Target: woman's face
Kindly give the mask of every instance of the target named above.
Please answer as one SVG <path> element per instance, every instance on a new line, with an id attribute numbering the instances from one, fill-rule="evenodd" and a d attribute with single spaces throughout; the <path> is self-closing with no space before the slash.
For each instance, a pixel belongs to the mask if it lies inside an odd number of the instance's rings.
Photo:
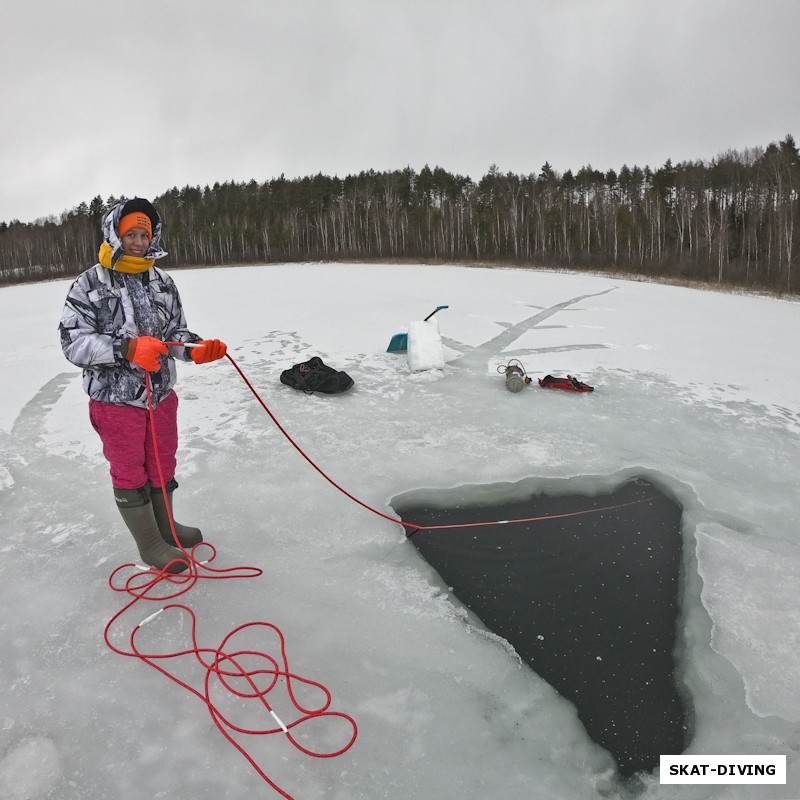
<path id="1" fill-rule="evenodd" d="M 122 247 L 124 255 L 139 257 L 144 257 L 147 252 L 151 240 L 146 230 L 142 228 L 134 228 L 126 232 L 122 239 Z"/>

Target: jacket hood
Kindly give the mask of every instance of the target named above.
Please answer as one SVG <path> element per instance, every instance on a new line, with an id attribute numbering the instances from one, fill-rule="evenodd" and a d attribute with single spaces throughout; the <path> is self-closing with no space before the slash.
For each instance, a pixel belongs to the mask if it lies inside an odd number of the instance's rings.
<path id="1" fill-rule="evenodd" d="M 160 244 L 163 226 L 160 216 L 150 202 L 142 198 L 134 198 L 130 200 L 122 199 L 105 214 L 102 221 L 101 228 L 105 243 L 109 245 L 112 251 L 111 260 L 112 270 L 123 254 L 122 243 L 118 233 L 119 220 L 126 214 L 135 211 L 140 211 L 146 214 L 152 221 L 153 235 L 147 252 L 144 257 L 148 259 L 158 259 L 166 256 L 167 252 L 163 251 Z"/>

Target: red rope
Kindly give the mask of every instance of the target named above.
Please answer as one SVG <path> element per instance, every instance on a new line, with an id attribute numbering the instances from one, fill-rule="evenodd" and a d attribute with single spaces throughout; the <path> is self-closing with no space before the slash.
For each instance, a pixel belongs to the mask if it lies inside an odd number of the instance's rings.
<path id="1" fill-rule="evenodd" d="M 384 513 L 356 497 L 335 481 L 310 458 L 284 428 L 271 411 L 230 354 L 225 354 L 255 398 L 282 434 L 304 459 L 327 481 L 340 492 L 363 508 L 384 519 L 409 529 L 414 533 L 425 530 L 435 530 L 454 529 L 541 521 L 593 514 L 617 509 L 639 504 L 654 499 L 649 497 L 622 504 L 567 513 L 525 518 L 474 523 L 465 523 L 441 525 L 420 525 L 399 520 Z M 178 344 L 168 342 L 165 344 Z"/>
<path id="2" fill-rule="evenodd" d="M 294 440 L 273 414 L 233 358 L 227 353 L 225 354 L 255 398 L 282 434 L 304 459 L 327 481 L 335 488 L 351 500 L 367 510 L 380 517 L 393 523 L 420 530 L 421 526 L 404 523 L 378 510 L 359 499 L 345 489 L 320 468 L 303 450 Z"/>
<path id="3" fill-rule="evenodd" d="M 322 684 L 293 673 L 289 667 L 284 636 L 277 626 L 262 621 L 242 624 L 226 635 L 217 648 L 201 647 L 197 638 L 197 617 L 190 607 L 181 603 L 164 603 L 186 594 L 201 580 L 254 578 L 264 574 L 261 569 L 247 565 L 219 570 L 208 565 L 216 558 L 216 549 L 207 542 L 196 544 L 189 553 L 179 542 L 159 458 L 149 374 L 146 378 L 149 420 L 159 476 L 175 544 L 187 565 L 186 572 L 171 574 L 166 569 L 139 571 L 135 564 L 125 564 L 114 570 L 109 578 L 110 589 L 130 596 L 130 601 L 108 621 L 103 635 L 107 646 L 118 655 L 136 658 L 155 669 L 202 701 L 222 735 L 241 753 L 263 780 L 282 796 L 291 800 L 291 796 L 271 780 L 247 749 L 235 736 L 284 734 L 295 748 L 307 755 L 318 758 L 333 758 L 346 752 L 357 739 L 356 721 L 347 714 L 330 710 L 331 694 Z M 597 513 L 646 502 L 649 498 L 618 505 L 568 513 L 509 520 L 428 526 L 404 522 L 388 515 L 359 499 L 336 482 L 307 455 L 276 418 L 230 354 L 226 356 L 258 402 L 286 439 L 317 472 L 336 489 L 361 507 L 386 520 L 400 525 L 414 532 L 540 521 Z M 171 652 L 145 652 L 138 645 L 137 636 L 140 629 L 162 613 L 173 610 L 183 612 L 190 620 L 191 644 L 182 650 Z M 344 745 L 331 752 L 312 751 L 299 743 L 291 731 L 301 723 L 320 718 L 339 718 L 353 731 Z M 235 698 L 256 701 L 274 721 L 258 729 L 237 724 L 224 714 L 214 696 L 224 690 Z M 157 603 L 160 607 L 133 627 L 126 650 L 112 643 L 112 629 L 121 618 L 141 603 Z M 235 637 L 252 630 L 271 632 L 281 653 L 277 658 L 259 650 L 228 648 Z M 203 689 L 197 689 L 178 677 L 163 664 L 182 658 L 193 658 L 204 672 Z M 266 697 L 280 685 L 285 687 L 287 704 L 298 716 L 289 723 L 284 723 Z M 296 684 L 312 687 L 322 695 L 323 703 L 309 709 L 298 700 L 294 688 Z M 209 551 L 208 559 L 197 559 L 202 547 Z M 133 570 L 125 579 L 119 577 L 124 570 Z M 164 342 L 168 345 L 182 345 L 178 342 Z"/>
<path id="4" fill-rule="evenodd" d="M 636 505 L 653 499 L 652 496 L 620 504 L 565 513 L 507 520 L 501 520 L 441 525 L 417 526 L 417 530 L 427 530 L 431 531 L 438 530 L 466 528 L 497 525 L 544 521 L 604 512 Z"/>

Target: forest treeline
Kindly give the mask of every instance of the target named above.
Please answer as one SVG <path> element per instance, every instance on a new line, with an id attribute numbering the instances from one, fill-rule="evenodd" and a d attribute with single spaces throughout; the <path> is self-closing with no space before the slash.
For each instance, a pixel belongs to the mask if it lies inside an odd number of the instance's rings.
<path id="1" fill-rule="evenodd" d="M 439 167 L 376 172 L 371 170 L 342 178 L 321 175 L 292 179 L 281 177 L 262 183 L 217 183 L 212 186 L 173 188 L 153 200 L 166 222 L 163 245 L 170 255 L 160 263 L 167 267 L 320 260 L 414 260 L 588 269 L 714 283 L 786 293 L 798 293 L 796 229 L 800 230 L 800 153 L 792 135 L 782 141 L 742 151 L 731 150 L 709 161 L 667 162 L 656 170 L 634 166 L 603 172 L 588 166 L 558 174 L 547 162 L 536 175 L 503 174 L 495 165 L 477 182 Z M 0 284 L 74 276 L 95 262 L 100 241 L 100 218 L 117 199 L 96 197 L 58 216 L 30 223 L 0 222 Z"/>

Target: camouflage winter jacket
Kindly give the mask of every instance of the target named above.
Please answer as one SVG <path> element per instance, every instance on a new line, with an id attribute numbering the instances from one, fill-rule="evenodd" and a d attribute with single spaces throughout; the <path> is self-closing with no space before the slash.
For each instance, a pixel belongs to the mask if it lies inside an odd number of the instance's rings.
<path id="1" fill-rule="evenodd" d="M 83 386 L 89 397 L 104 402 L 147 408 L 147 398 L 144 370 L 124 358 L 123 353 L 129 338 L 146 335 L 165 341 L 196 342 L 201 338 L 188 330 L 178 290 L 170 276 L 162 270 L 154 266 L 139 274 L 129 274 L 108 269 L 99 263 L 79 275 L 69 290 L 59 326 L 62 350 L 69 361 L 83 369 Z M 161 358 L 161 371 L 150 373 L 153 406 L 169 394 L 176 382 L 175 358 L 191 362 L 188 348 L 170 346 L 168 356 Z M 104 225 L 106 243 L 116 250 L 118 245 L 115 233 L 116 220 L 112 209 L 107 218 L 113 225 L 110 233 Z M 148 254 L 154 258 L 164 254 L 158 247 L 160 223 Z"/>

